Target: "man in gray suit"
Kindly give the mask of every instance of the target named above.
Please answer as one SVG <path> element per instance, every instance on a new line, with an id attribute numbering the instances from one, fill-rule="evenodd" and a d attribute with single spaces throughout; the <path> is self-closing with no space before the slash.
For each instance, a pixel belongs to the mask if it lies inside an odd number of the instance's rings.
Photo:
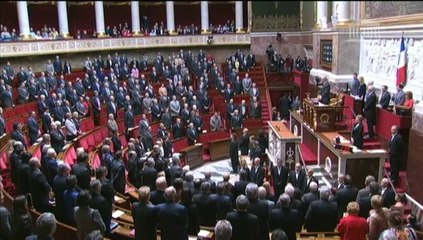
<path id="1" fill-rule="evenodd" d="M 176 95 L 173 95 L 172 97 L 172 101 L 170 103 L 171 116 L 174 117 L 178 116 L 180 114 L 181 106 L 180 102 L 176 99 Z"/>
<path id="2" fill-rule="evenodd" d="M 222 120 L 218 112 L 216 111 L 212 117 L 210 119 L 210 125 L 211 131 L 219 131 L 222 127 Z"/>
<path id="3" fill-rule="evenodd" d="M 393 100 L 395 105 L 403 105 L 405 101 L 405 94 L 403 90 L 403 85 L 401 84 L 400 83 L 397 87 L 397 93 L 393 96 Z"/>
<path id="4" fill-rule="evenodd" d="M 243 90 L 244 94 L 247 93 L 249 93 L 252 86 L 253 85 L 252 80 L 249 76 L 248 72 L 247 74 L 246 72 L 245 76 L 242 81 Z"/>

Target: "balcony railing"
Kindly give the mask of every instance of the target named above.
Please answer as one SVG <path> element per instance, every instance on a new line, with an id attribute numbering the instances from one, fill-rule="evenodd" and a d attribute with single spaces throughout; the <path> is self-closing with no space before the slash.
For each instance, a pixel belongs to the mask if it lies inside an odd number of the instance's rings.
<path id="1" fill-rule="evenodd" d="M 117 38 L 80 39 L 57 40 L 37 41 L 9 42 L 2 42 L 0 45 L 0 58 L 11 57 L 16 57 L 25 56 L 54 54 L 80 52 L 99 51 L 121 49 L 161 48 L 170 47 L 212 46 L 239 45 L 250 45 L 251 43 L 249 34 L 224 34 L 220 35 L 213 35 L 213 42 L 207 41 L 210 35 L 194 35 L 172 36 L 139 37 Z"/>

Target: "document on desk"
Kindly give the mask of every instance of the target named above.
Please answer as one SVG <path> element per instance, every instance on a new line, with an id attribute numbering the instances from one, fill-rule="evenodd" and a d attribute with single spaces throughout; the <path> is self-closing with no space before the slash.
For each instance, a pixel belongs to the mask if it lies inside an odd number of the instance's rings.
<path id="1" fill-rule="evenodd" d="M 386 150 L 382 149 L 375 149 L 371 150 L 367 150 L 368 153 L 386 153 Z"/>
<path id="2" fill-rule="evenodd" d="M 118 218 L 124 214 L 124 212 L 120 210 L 115 210 L 112 215 L 112 217 L 116 219 L 117 218 Z"/>

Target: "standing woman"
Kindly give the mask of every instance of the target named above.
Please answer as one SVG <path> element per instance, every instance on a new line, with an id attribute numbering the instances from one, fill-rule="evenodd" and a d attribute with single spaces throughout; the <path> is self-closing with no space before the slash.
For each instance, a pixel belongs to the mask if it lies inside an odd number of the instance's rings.
<path id="1" fill-rule="evenodd" d="M 13 205 L 12 228 L 12 238 L 18 240 L 23 240 L 28 236 L 32 235 L 32 228 L 31 217 L 29 213 L 27 203 L 27 199 L 25 195 L 18 195 L 14 200 Z"/>

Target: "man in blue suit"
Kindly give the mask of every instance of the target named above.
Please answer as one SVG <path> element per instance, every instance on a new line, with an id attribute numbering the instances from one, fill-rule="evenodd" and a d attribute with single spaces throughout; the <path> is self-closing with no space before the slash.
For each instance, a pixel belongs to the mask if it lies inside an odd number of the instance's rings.
<path id="1" fill-rule="evenodd" d="M 395 105 L 403 105 L 405 101 L 405 94 L 403 90 L 403 85 L 401 84 L 400 83 L 397 87 L 397 95 L 396 93 L 394 97 L 393 95 L 393 100 Z"/>
<path id="2" fill-rule="evenodd" d="M 386 90 L 388 90 L 388 87 L 385 85 L 382 86 L 382 91 L 381 95 L 380 100 L 379 102 L 382 108 L 383 109 L 387 109 L 389 106 L 390 101 L 391 97 L 390 93 Z"/>
<path id="3" fill-rule="evenodd" d="M 37 116 L 33 110 L 30 114 L 30 117 L 29 117 L 27 122 L 28 132 L 30 143 L 31 145 L 35 143 L 40 135 L 41 134 L 38 123 L 35 117 Z"/>

